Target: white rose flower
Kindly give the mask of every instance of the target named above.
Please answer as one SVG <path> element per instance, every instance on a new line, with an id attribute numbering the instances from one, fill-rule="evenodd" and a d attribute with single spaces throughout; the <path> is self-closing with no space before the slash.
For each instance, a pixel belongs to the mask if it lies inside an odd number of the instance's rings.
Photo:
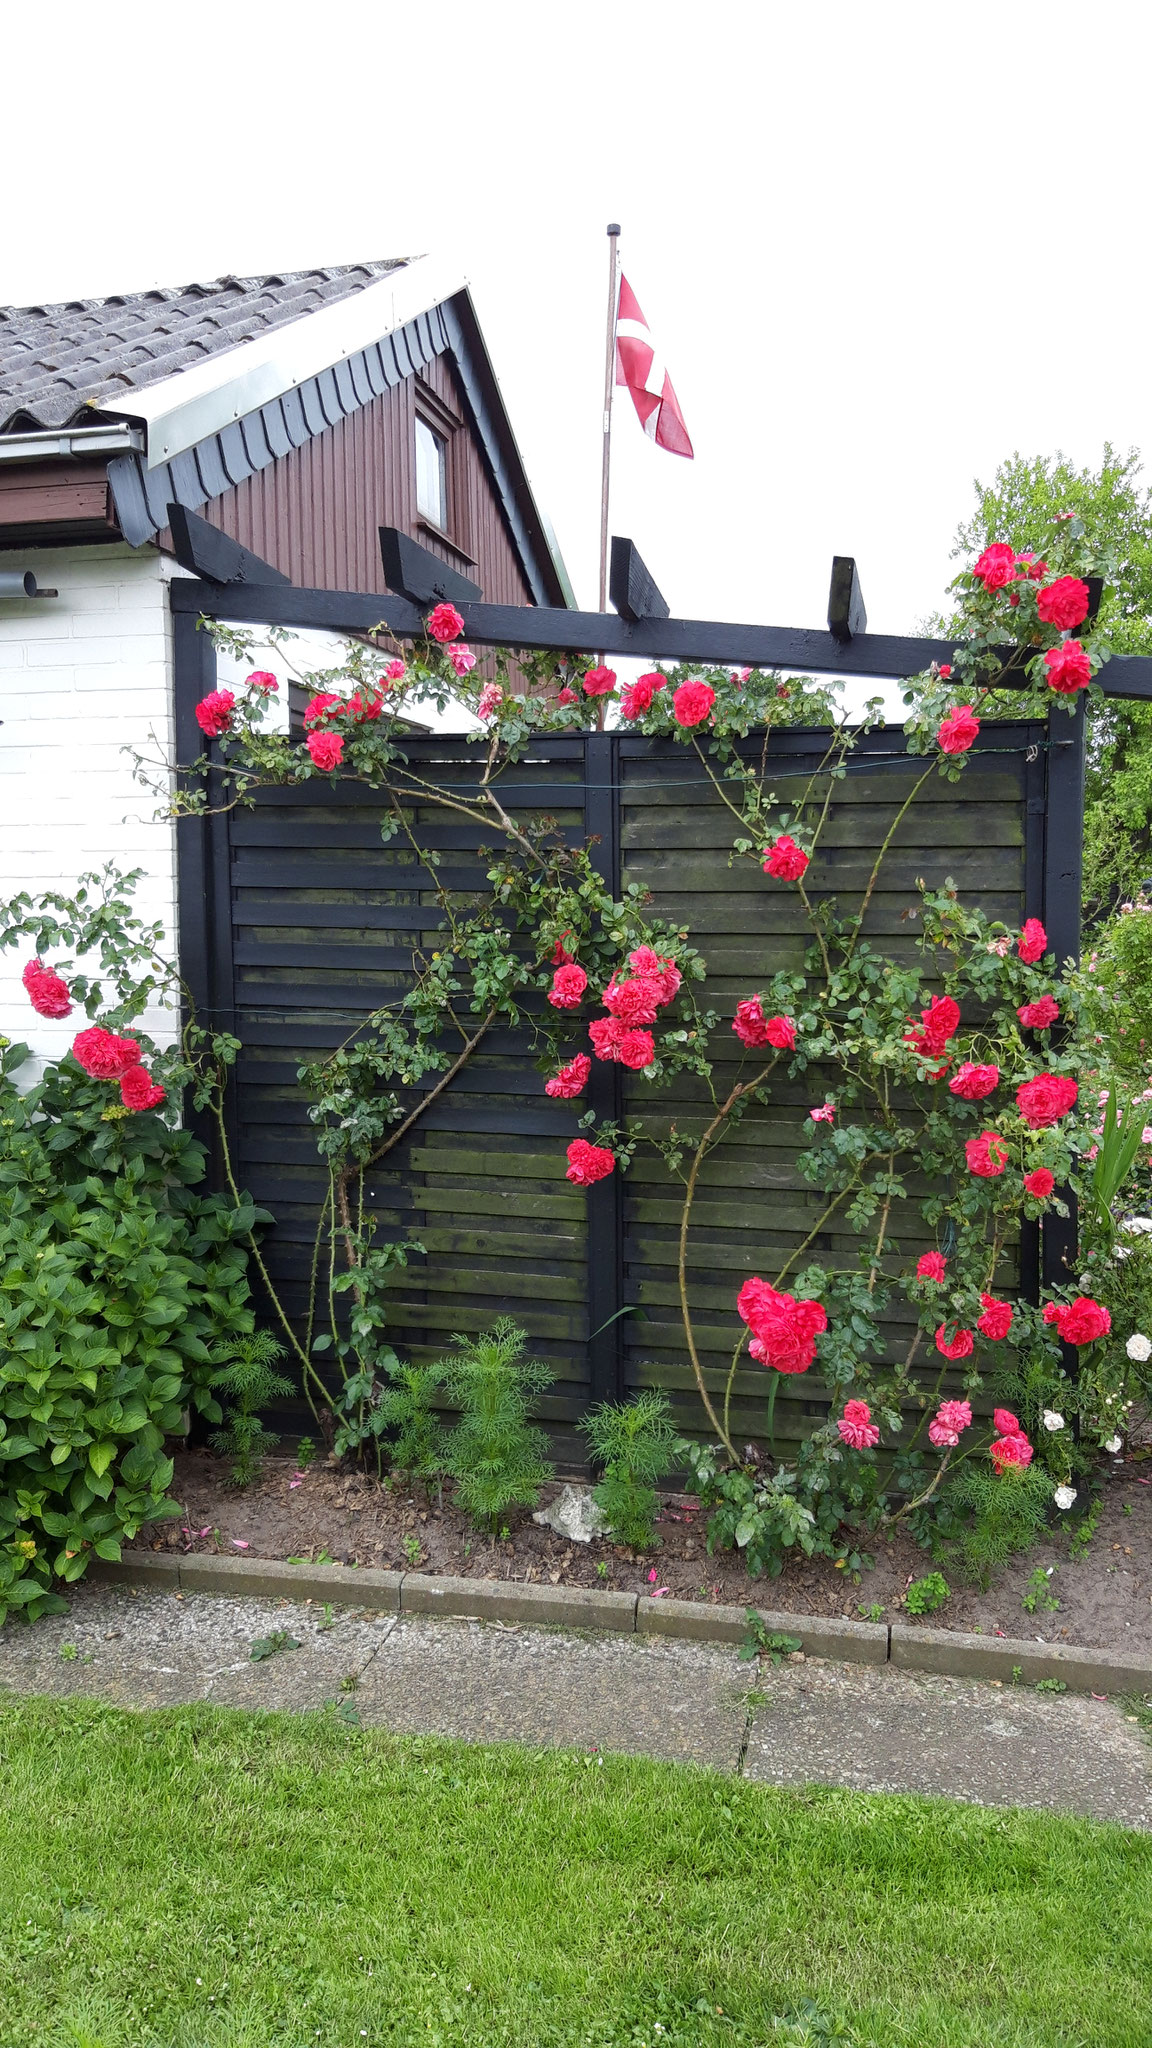
<path id="1" fill-rule="evenodd" d="M 1067 1485 L 1062 1485 L 1055 1488 L 1054 1499 L 1056 1506 L 1064 1512 L 1072 1507 L 1077 1497 L 1077 1489 Z"/>
<path id="2" fill-rule="evenodd" d="M 1120 1436 L 1116 1434 L 1106 1441 L 1103 1446 L 1106 1451 L 1113 1454 L 1119 1453 L 1122 1447 L 1122 1441 Z"/>
<path id="3" fill-rule="evenodd" d="M 1043 1427 L 1049 1432 L 1054 1433 L 1062 1430 L 1065 1426 L 1064 1417 L 1056 1411 L 1047 1409 L 1043 1411 L 1042 1418 Z"/>
<path id="4" fill-rule="evenodd" d="M 1126 1351 L 1129 1358 L 1138 1362 L 1147 1362 L 1152 1355 L 1152 1343 L 1147 1336 L 1142 1333 L 1136 1332 L 1127 1340 Z"/>
<path id="5" fill-rule="evenodd" d="M 1138 1234 L 1147 1234 L 1152 1233 L 1152 1217 L 1133 1217 L 1125 1220 L 1121 1226 L 1124 1230 Z"/>

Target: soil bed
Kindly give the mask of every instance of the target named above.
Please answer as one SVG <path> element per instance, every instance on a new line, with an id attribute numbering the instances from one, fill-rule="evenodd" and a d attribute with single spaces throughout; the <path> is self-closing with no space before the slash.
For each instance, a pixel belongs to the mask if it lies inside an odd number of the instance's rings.
<path id="1" fill-rule="evenodd" d="M 145 1528 L 134 1547 L 416 1569 L 461 1577 L 592 1586 L 708 1602 L 850 1617 L 915 1623 L 902 1604 L 906 1584 L 935 1568 L 930 1557 L 903 1533 L 875 1547 L 875 1564 L 854 1586 L 826 1560 L 796 1560 L 777 1579 L 750 1580 L 738 1554 L 707 1555 L 701 1510 L 684 1495 L 668 1495 L 658 1526 L 659 1545 L 650 1555 L 606 1543 L 575 1544 L 534 1523 L 528 1511 L 510 1514 L 505 1542 L 479 1534 L 449 1503 L 387 1486 L 345 1467 L 313 1466 L 301 1478 L 287 1459 L 270 1458 L 256 1483 L 240 1492 L 228 1483 L 228 1466 L 202 1449 L 177 1454 L 172 1494 L 184 1511 L 179 1519 Z M 956 1568 L 943 1565 L 953 1596 L 924 1625 L 1146 1654 L 1152 1646 L 1152 1464 L 1140 1456 L 1115 1460 L 1103 1476 L 1098 1525 L 1087 1551 L 1074 1560 L 1058 1532 L 1001 1572 L 986 1593 L 966 1583 Z M 1021 1604 L 1036 1566 L 1053 1568 L 1048 1583 L 1060 1609 L 1028 1613 Z M 542 1504 L 559 1492 L 559 1484 L 543 1489 Z"/>

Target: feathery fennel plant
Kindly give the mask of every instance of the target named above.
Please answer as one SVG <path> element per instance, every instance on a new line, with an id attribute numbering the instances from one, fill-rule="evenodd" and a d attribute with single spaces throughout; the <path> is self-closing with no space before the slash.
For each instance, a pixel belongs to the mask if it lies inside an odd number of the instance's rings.
<path id="1" fill-rule="evenodd" d="M 477 1337 L 455 1336 L 456 1351 L 432 1368 L 461 1414 L 448 1439 L 443 1465 L 456 1482 L 456 1501 L 481 1526 L 494 1535 L 506 1510 L 514 1506 L 534 1506 L 541 1486 L 554 1476 L 545 1433 L 529 1424 L 526 1416 L 533 1396 L 551 1384 L 555 1376 L 547 1365 L 522 1358 L 527 1337 L 511 1317 L 500 1317 L 491 1330 Z"/>

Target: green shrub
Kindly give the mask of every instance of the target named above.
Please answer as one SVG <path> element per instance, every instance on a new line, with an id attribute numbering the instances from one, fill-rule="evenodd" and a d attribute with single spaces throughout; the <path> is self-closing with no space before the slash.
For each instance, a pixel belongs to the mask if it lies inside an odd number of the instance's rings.
<path id="1" fill-rule="evenodd" d="M 913 1581 L 907 1589 L 904 1599 L 904 1606 L 908 1612 L 917 1615 L 934 1612 L 950 1598 L 951 1590 L 941 1573 L 933 1572 Z"/>
<path id="2" fill-rule="evenodd" d="M 606 1402 L 591 1410 L 579 1425 L 596 1460 L 604 1466 L 603 1477 L 592 1493 L 605 1518 L 610 1532 L 616 1540 L 637 1549 L 648 1549 L 655 1540 L 654 1523 L 659 1503 L 653 1482 L 665 1477 L 673 1465 L 678 1438 L 666 1396 L 657 1390 L 644 1390 L 625 1403 Z"/>
<path id="3" fill-rule="evenodd" d="M 251 1484 L 259 1474 L 264 1456 L 279 1442 L 279 1436 L 266 1427 L 259 1413 L 278 1397 L 287 1397 L 294 1391 L 291 1382 L 272 1369 L 284 1353 L 283 1347 L 267 1333 L 254 1332 L 231 1339 L 223 1352 L 228 1361 L 213 1373 L 212 1385 L 228 1397 L 229 1407 L 225 1426 L 212 1437 L 213 1448 L 232 1461 L 232 1484 L 242 1488 Z"/>
<path id="4" fill-rule="evenodd" d="M 510 1317 L 502 1317 L 484 1336 L 453 1338 L 458 1350 L 433 1368 L 461 1416 L 448 1438 L 444 1460 L 445 1470 L 455 1479 L 457 1503 L 480 1525 L 494 1534 L 505 1511 L 514 1506 L 534 1506 L 541 1486 L 553 1476 L 544 1432 L 530 1426 L 526 1418 L 532 1397 L 552 1383 L 555 1376 L 546 1365 L 522 1359 L 527 1338 Z"/>
<path id="5" fill-rule="evenodd" d="M 394 1466 L 410 1478 L 427 1483 L 444 1472 L 445 1434 L 434 1401 L 439 1382 L 434 1368 L 397 1360 L 388 1370 L 388 1383 L 379 1396 L 379 1409 L 383 1426 L 393 1432 L 390 1453 Z"/>
<path id="6" fill-rule="evenodd" d="M 961 1466 L 955 1478 L 945 1486 L 947 1505 L 961 1517 L 953 1544 L 966 1573 L 986 1590 L 994 1573 L 1015 1554 L 1032 1546 L 1045 1526 L 1053 1494 L 1052 1476 L 1042 1467 L 1008 1465 L 1000 1475 L 989 1465 L 972 1461 Z"/>
<path id="7" fill-rule="evenodd" d="M 108 1084 L 90 1080 L 69 1056 L 23 1095 L 12 1078 L 28 1057 L 26 1046 L 0 1048 L 0 1592 L 0 1621 L 11 1608 L 33 1619 L 53 1604 L 52 1581 L 80 1579 L 93 1554 L 112 1560 L 143 1523 L 176 1511 L 165 1499 L 173 1470 L 163 1440 L 181 1429 L 189 1405 L 217 1423 L 222 1415 L 212 1390 L 213 1346 L 223 1334 L 252 1327 L 244 1238 L 258 1215 L 252 1207 L 194 1193 L 205 1172 L 204 1147 L 151 1112 L 130 1113 L 109 1104 Z"/>

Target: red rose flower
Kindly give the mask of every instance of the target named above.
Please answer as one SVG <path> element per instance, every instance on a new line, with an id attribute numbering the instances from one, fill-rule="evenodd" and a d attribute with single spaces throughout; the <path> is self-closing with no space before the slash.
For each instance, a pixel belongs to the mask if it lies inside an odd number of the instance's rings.
<path id="1" fill-rule="evenodd" d="M 1059 1018 L 1059 1008 L 1054 998 L 1048 993 L 1036 1000 L 1019 1007 L 1017 1013 L 1020 1023 L 1026 1027 L 1040 1029 L 1047 1028 Z"/>
<path id="2" fill-rule="evenodd" d="M 732 1028 L 744 1046 L 749 1049 L 758 1049 L 768 1045 L 767 1021 L 764 1017 L 760 997 L 741 1000 L 737 1005 Z"/>
<path id="3" fill-rule="evenodd" d="M 579 1096 L 586 1085 L 591 1069 L 591 1058 L 585 1054 L 578 1054 L 545 1083 L 545 1093 L 554 1098 L 569 1099 Z"/>
<path id="4" fill-rule="evenodd" d="M 690 679 L 677 688 L 673 696 L 673 717 L 682 728 L 692 728 L 702 723 L 708 716 L 715 701 L 715 690 L 699 679 Z"/>
<path id="5" fill-rule="evenodd" d="M 548 997 L 549 1004 L 560 1009 L 572 1009 L 580 1005 L 587 987 L 587 974 L 577 963 L 570 963 L 557 968 Z"/>
<path id="6" fill-rule="evenodd" d="M 249 674 L 245 680 L 247 687 L 257 689 L 267 694 L 278 692 L 278 680 L 272 672 L 256 670 Z"/>
<path id="7" fill-rule="evenodd" d="M 303 722 L 306 727 L 323 722 L 328 717 L 334 715 L 345 708 L 343 699 L 335 692 L 322 692 L 312 697 L 305 708 Z"/>
<path id="8" fill-rule="evenodd" d="M 644 714 L 651 706 L 654 696 L 665 686 L 665 677 L 659 672 L 648 672 L 635 679 L 631 685 L 627 686 L 620 699 L 620 711 L 623 718 L 633 720 Z"/>
<path id="9" fill-rule="evenodd" d="M 1090 600 L 1088 584 L 1080 579 L 1064 576 L 1039 591 L 1037 601 L 1037 613 L 1042 621 L 1064 631 L 1079 625 L 1087 616 Z"/>
<path id="10" fill-rule="evenodd" d="M 134 1040 L 120 1037 L 101 1026 L 92 1026 L 77 1034 L 72 1047 L 73 1055 L 84 1070 L 93 1078 L 119 1081 L 126 1072 L 140 1063 L 140 1047 Z"/>
<path id="11" fill-rule="evenodd" d="M 810 1300 L 797 1300 L 789 1294 L 779 1292 L 758 1277 L 752 1277 L 742 1286 L 737 1301 L 737 1311 L 752 1333 L 750 1352 L 758 1361 L 782 1373 L 799 1373 L 807 1370 L 814 1361 L 816 1336 L 827 1328 L 827 1315 L 821 1304 Z"/>
<path id="12" fill-rule="evenodd" d="M 120 1078 L 120 1092 L 123 1105 L 134 1112 L 146 1111 L 156 1107 L 166 1099 L 166 1092 L 163 1087 L 155 1083 L 145 1067 L 141 1063 L 130 1067 Z"/>
<path id="13" fill-rule="evenodd" d="M 945 679 L 950 679 L 952 672 L 952 664 L 940 664 L 937 671 L 940 678 Z"/>
<path id="14" fill-rule="evenodd" d="M 958 1446 L 960 1433 L 972 1424 L 972 1412 L 970 1404 L 965 1400 L 951 1400 L 943 1402 L 928 1428 L 929 1439 L 937 1448 L 949 1448 Z"/>
<path id="15" fill-rule="evenodd" d="M 945 753 L 953 755 L 968 751 L 979 733 L 980 723 L 970 704 L 957 707 L 940 723 L 937 734 L 938 744 Z"/>
<path id="16" fill-rule="evenodd" d="M 945 1051 L 948 1041 L 955 1033 L 961 1020 L 960 1008 L 952 997 L 933 997 L 929 1006 L 920 1012 L 920 1024 L 904 1034 L 905 1042 L 923 1055 L 937 1058 Z"/>
<path id="17" fill-rule="evenodd" d="M 989 1453 L 1000 1474 L 1007 1465 L 1027 1466 L 1032 1461 L 1033 1449 L 1027 1437 L 1020 1431 L 993 1441 L 989 1448 Z"/>
<path id="18" fill-rule="evenodd" d="M 568 1146 L 566 1178 L 574 1184 L 580 1186 L 589 1186 L 610 1175 L 615 1167 L 615 1157 L 610 1149 L 595 1146 L 583 1139 L 577 1139 Z"/>
<path id="19" fill-rule="evenodd" d="M 920 1256 L 916 1269 L 918 1278 L 942 1283 L 946 1273 L 947 1260 L 937 1251 L 931 1251 Z"/>
<path id="20" fill-rule="evenodd" d="M 949 1090 L 962 1099 L 973 1102 L 985 1099 L 997 1088 L 1000 1076 L 999 1069 L 995 1064 L 977 1065 L 965 1060 L 949 1082 Z"/>
<path id="21" fill-rule="evenodd" d="M 370 688 L 357 691 L 349 698 L 346 709 L 358 723 L 371 722 L 379 718 L 385 707 L 385 697 L 382 689 L 378 692 Z"/>
<path id="22" fill-rule="evenodd" d="M 429 635 L 440 643 L 445 643 L 458 638 L 465 628 L 463 618 L 452 604 L 441 601 L 430 613 L 427 623 Z"/>
<path id="23" fill-rule="evenodd" d="M 625 1028 L 615 1017 L 610 1016 L 591 1020 L 589 1026 L 589 1034 L 596 1056 L 602 1060 L 613 1061 L 617 1059 L 619 1046 Z"/>
<path id="24" fill-rule="evenodd" d="M 971 571 L 974 578 L 982 582 L 986 591 L 990 592 L 1002 588 L 1014 580 L 1018 573 L 1014 549 L 1008 543 L 992 543 L 981 555 Z"/>
<path id="25" fill-rule="evenodd" d="M 23 972 L 22 981 L 32 1007 L 37 1014 L 47 1019 L 61 1019 L 69 1015 L 73 1007 L 67 986 L 57 974 L 44 968 L 37 958 L 28 963 Z"/>
<path id="26" fill-rule="evenodd" d="M 1061 694 L 1070 694 L 1087 687 L 1091 679 L 1091 660 L 1077 640 L 1068 640 L 1047 651 L 1043 658 L 1047 672 L 1045 680 L 1052 689 Z"/>
<path id="27" fill-rule="evenodd" d="M 195 706 L 195 717 L 203 733 L 210 738 L 218 737 L 231 730 L 232 714 L 235 704 L 235 695 L 229 690 L 217 690 L 210 693 Z"/>
<path id="28" fill-rule="evenodd" d="M 998 1407 L 994 1409 L 993 1428 L 998 1435 L 1011 1435 L 1023 1433 L 1018 1419 L 1011 1411 Z"/>
<path id="29" fill-rule="evenodd" d="M 584 674 L 583 684 L 584 692 L 590 696 L 608 695 L 613 691 L 616 681 L 616 673 L 603 665 L 592 668 Z"/>
<path id="30" fill-rule="evenodd" d="M 1046 1200 L 1052 1193 L 1055 1183 L 1053 1173 L 1046 1168 L 1037 1168 L 1024 1177 L 1024 1186 L 1027 1193 L 1035 1199 Z"/>
<path id="31" fill-rule="evenodd" d="M 999 1134 L 986 1130 L 979 1137 L 966 1142 L 965 1151 L 968 1170 L 976 1176 L 986 1178 L 997 1177 L 1004 1172 L 1010 1153 L 1009 1145 Z"/>
<path id="32" fill-rule="evenodd" d="M 1016 1103 L 1024 1120 L 1032 1130 L 1052 1126 L 1072 1109 L 1078 1099 L 1078 1085 L 1070 1076 L 1042 1074 L 1020 1085 L 1016 1092 Z"/>
<path id="33" fill-rule="evenodd" d="M 1111 1331 L 1111 1319 L 1109 1311 L 1090 1297 L 1079 1296 L 1070 1304 L 1047 1303 L 1043 1312 L 1043 1321 L 1056 1325 L 1060 1337 L 1066 1342 L 1079 1346 L 1090 1344 Z"/>
<path id="34" fill-rule="evenodd" d="M 878 1443 L 880 1435 L 879 1427 L 872 1423 L 870 1407 L 863 1400 L 851 1400 L 846 1403 L 843 1417 L 837 1421 L 837 1430 L 842 1440 L 853 1449 L 871 1449 Z"/>
<path id="35" fill-rule="evenodd" d="M 936 1330 L 935 1341 L 937 1351 L 945 1358 L 951 1360 L 958 1360 L 972 1355 L 975 1345 L 974 1332 L 956 1326 L 954 1335 L 950 1340 L 947 1336 L 947 1324 L 943 1324 Z"/>
<path id="36" fill-rule="evenodd" d="M 634 1071 L 641 1071 L 655 1060 L 655 1047 L 652 1033 L 645 1029 L 624 1029 L 617 1042 L 616 1058 L 620 1064 Z"/>
<path id="37" fill-rule="evenodd" d="M 778 1050 L 789 1050 L 794 1048 L 796 1039 L 796 1027 L 793 1019 L 783 1015 L 777 1015 L 770 1018 L 767 1022 L 766 1028 L 768 1043 Z"/>
<path id="38" fill-rule="evenodd" d="M 775 878 L 787 880 L 799 880 L 804 874 L 809 864 L 809 856 L 797 844 L 790 834 L 781 834 L 765 852 L 762 863 L 764 871 Z"/>
<path id="39" fill-rule="evenodd" d="M 605 991 L 603 998 L 605 1008 L 623 1024 L 631 1027 L 651 1024 L 656 1021 L 662 990 L 657 978 L 647 975 L 635 975 L 618 982 L 614 975 Z"/>
<path id="40" fill-rule="evenodd" d="M 1011 1329 L 1014 1311 L 1010 1303 L 1002 1302 L 985 1293 L 981 1293 L 981 1302 L 984 1312 L 977 1321 L 976 1329 L 989 1340 L 998 1341 L 1004 1339 Z M 998 1420 L 995 1427 L 1003 1433 L 1003 1427 Z"/>
<path id="41" fill-rule="evenodd" d="M 579 697 L 577 692 L 569 686 L 566 686 L 559 691 L 556 701 L 558 706 L 568 707 L 579 702 Z"/>
<path id="42" fill-rule="evenodd" d="M 1043 575 L 1047 573 L 1047 563 L 1037 559 L 1034 553 L 1027 551 L 1016 556 L 1017 563 L 1025 576 L 1033 580 L 1038 580 Z"/>
<path id="43" fill-rule="evenodd" d="M 1018 944 L 1019 959 L 1026 964 L 1034 964 L 1042 958 L 1047 948 L 1048 943 L 1045 928 L 1037 918 L 1028 918 L 1024 924 Z"/>
<path id="44" fill-rule="evenodd" d="M 572 936 L 571 931 L 565 931 L 560 938 L 555 941 L 551 956 L 551 965 L 556 966 L 570 964 L 575 956 L 569 952 L 563 941 Z"/>
<path id="45" fill-rule="evenodd" d="M 344 747 L 344 736 L 330 732 L 313 732 L 306 737 L 306 748 L 314 765 L 325 772 L 331 772 L 341 763 Z"/>
<path id="46" fill-rule="evenodd" d="M 652 947 L 643 944 L 628 956 L 628 964 L 636 974 L 652 981 L 658 989 L 657 1000 L 660 1007 L 665 1007 L 674 1000 L 682 982 L 681 974 L 672 958 L 657 955 Z"/>

